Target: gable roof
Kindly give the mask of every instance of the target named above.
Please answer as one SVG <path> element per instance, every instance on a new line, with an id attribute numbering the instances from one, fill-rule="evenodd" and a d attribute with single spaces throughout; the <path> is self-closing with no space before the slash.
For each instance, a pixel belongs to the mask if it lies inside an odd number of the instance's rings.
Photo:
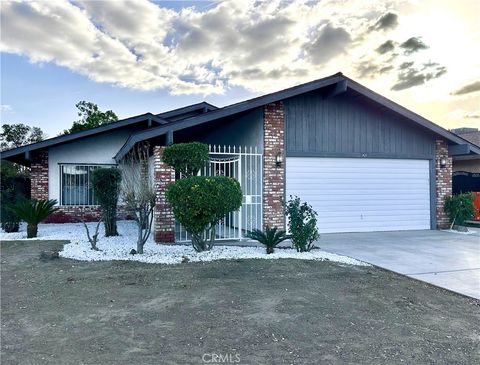
<path id="1" fill-rule="evenodd" d="M 137 124 L 142 122 L 155 123 L 161 125 L 168 123 L 168 121 L 151 113 L 147 113 L 113 122 L 93 128 L 73 133 L 55 137 L 39 142 L 7 150 L 0 152 L 0 157 L 3 159 L 11 157 L 35 150 L 42 149 L 91 136 L 117 129 Z"/>
<path id="2" fill-rule="evenodd" d="M 151 113 L 147 113 L 115 122 L 102 126 L 63 136 L 56 137 L 40 142 L 0 152 L 0 158 L 22 159 L 22 154 L 38 149 L 42 149 L 126 126 L 144 121 L 157 124 L 158 126 L 140 131 L 131 135 L 115 156 L 117 161 L 122 158 L 139 142 L 185 129 L 251 110 L 262 106 L 316 90 L 329 87 L 331 96 L 350 89 L 367 98 L 402 116 L 455 144 L 462 146 L 460 154 L 466 155 L 471 154 L 480 155 L 480 147 L 475 145 L 419 115 L 380 95 L 340 73 L 330 76 L 237 103 L 220 108 L 208 103 L 203 102 L 172 110 L 155 115 Z"/>
<path id="3" fill-rule="evenodd" d="M 199 114 L 208 112 L 219 108 L 207 102 L 198 103 L 182 107 L 165 112 L 157 114 L 157 116 L 171 121 L 174 120 L 184 119 L 184 118 L 189 116 L 189 114 Z"/>
<path id="4" fill-rule="evenodd" d="M 452 132 L 468 141 L 473 144 L 480 147 L 480 131 L 476 128 L 457 128 L 459 129 L 454 129 L 450 131 Z"/>
<path id="5" fill-rule="evenodd" d="M 208 113 L 189 118 L 183 120 L 136 133 L 130 136 L 126 143 L 119 151 L 115 157 L 117 161 L 124 157 L 134 146 L 137 143 L 152 138 L 212 121 L 257 108 L 261 106 L 286 99 L 312 91 L 334 85 L 338 85 L 345 90 L 349 88 L 383 106 L 405 117 L 415 123 L 437 134 L 454 143 L 463 145 L 468 144 L 468 153 L 472 152 L 476 154 L 480 154 L 480 148 L 471 144 L 462 138 L 419 115 L 380 95 L 347 77 L 340 73 L 338 73 L 327 77 L 303 84 L 234 104 L 214 110 Z"/>
<path id="6" fill-rule="evenodd" d="M 25 159 L 21 155 L 31 151 L 52 147 L 57 145 L 103 133 L 117 129 L 134 125 L 139 123 L 146 122 L 150 125 L 156 124 L 159 125 L 164 125 L 174 120 L 179 120 L 217 109 L 214 105 L 204 102 L 198 103 L 157 114 L 147 113 L 131 117 L 113 122 L 93 128 L 65 135 L 50 138 L 40 142 L 30 144 L 0 152 L 0 159 L 16 158 L 21 161 Z"/>

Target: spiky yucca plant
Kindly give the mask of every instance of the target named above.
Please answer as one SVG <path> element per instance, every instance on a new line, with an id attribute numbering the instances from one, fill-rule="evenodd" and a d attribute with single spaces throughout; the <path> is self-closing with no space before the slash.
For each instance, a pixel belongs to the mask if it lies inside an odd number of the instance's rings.
<path id="1" fill-rule="evenodd" d="M 54 207 L 57 202 L 56 200 L 38 200 L 32 199 L 30 200 L 23 200 L 17 203 L 10 208 L 18 217 L 27 223 L 27 238 L 33 238 L 37 237 L 38 228 L 38 224 L 59 209 Z"/>
<path id="2" fill-rule="evenodd" d="M 266 251 L 268 255 L 274 252 L 274 248 L 280 243 L 285 240 L 290 238 L 284 230 L 280 230 L 276 227 L 271 228 L 267 226 L 264 232 L 258 229 L 256 229 L 251 232 L 247 233 L 247 237 L 257 241 L 266 246 Z"/>

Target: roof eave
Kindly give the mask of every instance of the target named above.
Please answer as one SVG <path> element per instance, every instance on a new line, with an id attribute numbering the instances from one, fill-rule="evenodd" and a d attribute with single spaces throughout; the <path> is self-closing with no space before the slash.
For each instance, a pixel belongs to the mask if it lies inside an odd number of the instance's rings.
<path id="1" fill-rule="evenodd" d="M 151 113 L 147 113 L 120 120 L 115 122 L 78 132 L 55 137 L 39 142 L 3 151 L 0 152 L 0 159 L 8 159 L 30 151 L 48 148 L 61 144 L 103 133 L 113 130 L 125 127 L 146 121 L 151 121 L 161 125 L 169 123 L 168 121 Z"/>
<path id="2" fill-rule="evenodd" d="M 114 158 L 118 161 L 122 159 L 136 143 L 151 138 L 157 137 L 165 134 L 169 131 L 173 132 L 190 127 L 223 118 L 257 108 L 261 106 L 283 100 L 298 95 L 331 85 L 345 80 L 345 78 L 340 72 L 331 76 L 287 89 L 262 96 L 211 111 L 209 113 L 203 114 L 175 122 L 146 131 L 142 131 L 135 134 L 130 137 Z"/>
<path id="3" fill-rule="evenodd" d="M 117 154 L 115 158 L 120 159 L 138 142 L 150 138 L 160 136 L 170 131 L 175 131 L 204 123 L 256 108 L 260 106 L 279 101 L 334 84 L 341 84 L 339 88 L 340 92 L 347 88 L 351 89 L 397 113 L 453 143 L 460 145 L 468 144 L 468 153 L 480 154 L 480 148 L 451 132 L 381 95 L 371 90 L 338 72 L 337 74 L 305 84 L 245 101 L 209 112 L 208 114 L 196 116 L 172 123 L 146 131 L 142 131 L 131 136 L 127 142 Z M 337 93 L 334 89 L 333 94 Z"/>

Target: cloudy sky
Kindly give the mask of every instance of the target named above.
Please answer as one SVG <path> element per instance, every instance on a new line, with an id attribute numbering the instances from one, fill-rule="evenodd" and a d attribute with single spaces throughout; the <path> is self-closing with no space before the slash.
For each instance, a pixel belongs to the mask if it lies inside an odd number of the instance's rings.
<path id="1" fill-rule="evenodd" d="M 1 2 L 1 122 L 11 123 L 22 122 L 42 127 L 51 137 L 70 126 L 76 115 L 74 104 L 82 99 L 95 102 L 103 109 L 113 109 L 121 118 L 150 111 L 154 113 L 203 100 L 221 106 L 340 72 L 445 127 L 480 127 L 480 2 L 476 0 L 442 0 L 352 1 L 344 0 L 255 2 L 240 0 L 219 2 L 205 1 L 157 1 L 137 0 L 132 2 L 114 1 L 83 1 Z"/>

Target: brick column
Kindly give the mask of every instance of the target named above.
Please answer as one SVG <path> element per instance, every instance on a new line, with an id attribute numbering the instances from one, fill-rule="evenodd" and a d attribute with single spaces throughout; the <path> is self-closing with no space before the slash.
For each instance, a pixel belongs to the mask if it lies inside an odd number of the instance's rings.
<path id="1" fill-rule="evenodd" d="M 437 140 L 436 143 L 435 169 L 436 179 L 436 209 L 437 229 L 444 229 L 449 227 L 449 220 L 444 210 L 445 197 L 452 195 L 452 159 L 448 155 L 448 145 L 446 141 L 442 140 Z M 440 161 L 443 157 L 447 162 L 445 167 L 440 167 Z"/>
<path id="2" fill-rule="evenodd" d="M 154 214 L 154 238 L 157 243 L 171 243 L 175 242 L 175 219 L 170 205 L 167 203 L 165 193 L 169 184 L 175 181 L 175 174 L 174 170 L 162 161 L 164 146 L 154 146 L 154 175 L 156 195 L 156 204 Z"/>
<path id="3" fill-rule="evenodd" d="M 49 199 L 49 188 L 48 165 L 48 151 L 41 151 L 36 153 L 32 156 L 31 167 L 30 166 L 31 174 L 31 198 L 40 200 L 41 199 Z"/>
<path id="4" fill-rule="evenodd" d="M 285 170 L 284 131 L 285 127 L 283 102 L 278 102 L 269 104 L 264 107 L 264 145 L 263 168 L 263 183 L 264 187 L 263 194 L 263 226 L 278 227 L 283 229 L 285 225 L 284 200 L 285 188 L 284 184 Z M 280 153 L 283 159 L 281 166 L 276 166 L 276 156 Z"/>

